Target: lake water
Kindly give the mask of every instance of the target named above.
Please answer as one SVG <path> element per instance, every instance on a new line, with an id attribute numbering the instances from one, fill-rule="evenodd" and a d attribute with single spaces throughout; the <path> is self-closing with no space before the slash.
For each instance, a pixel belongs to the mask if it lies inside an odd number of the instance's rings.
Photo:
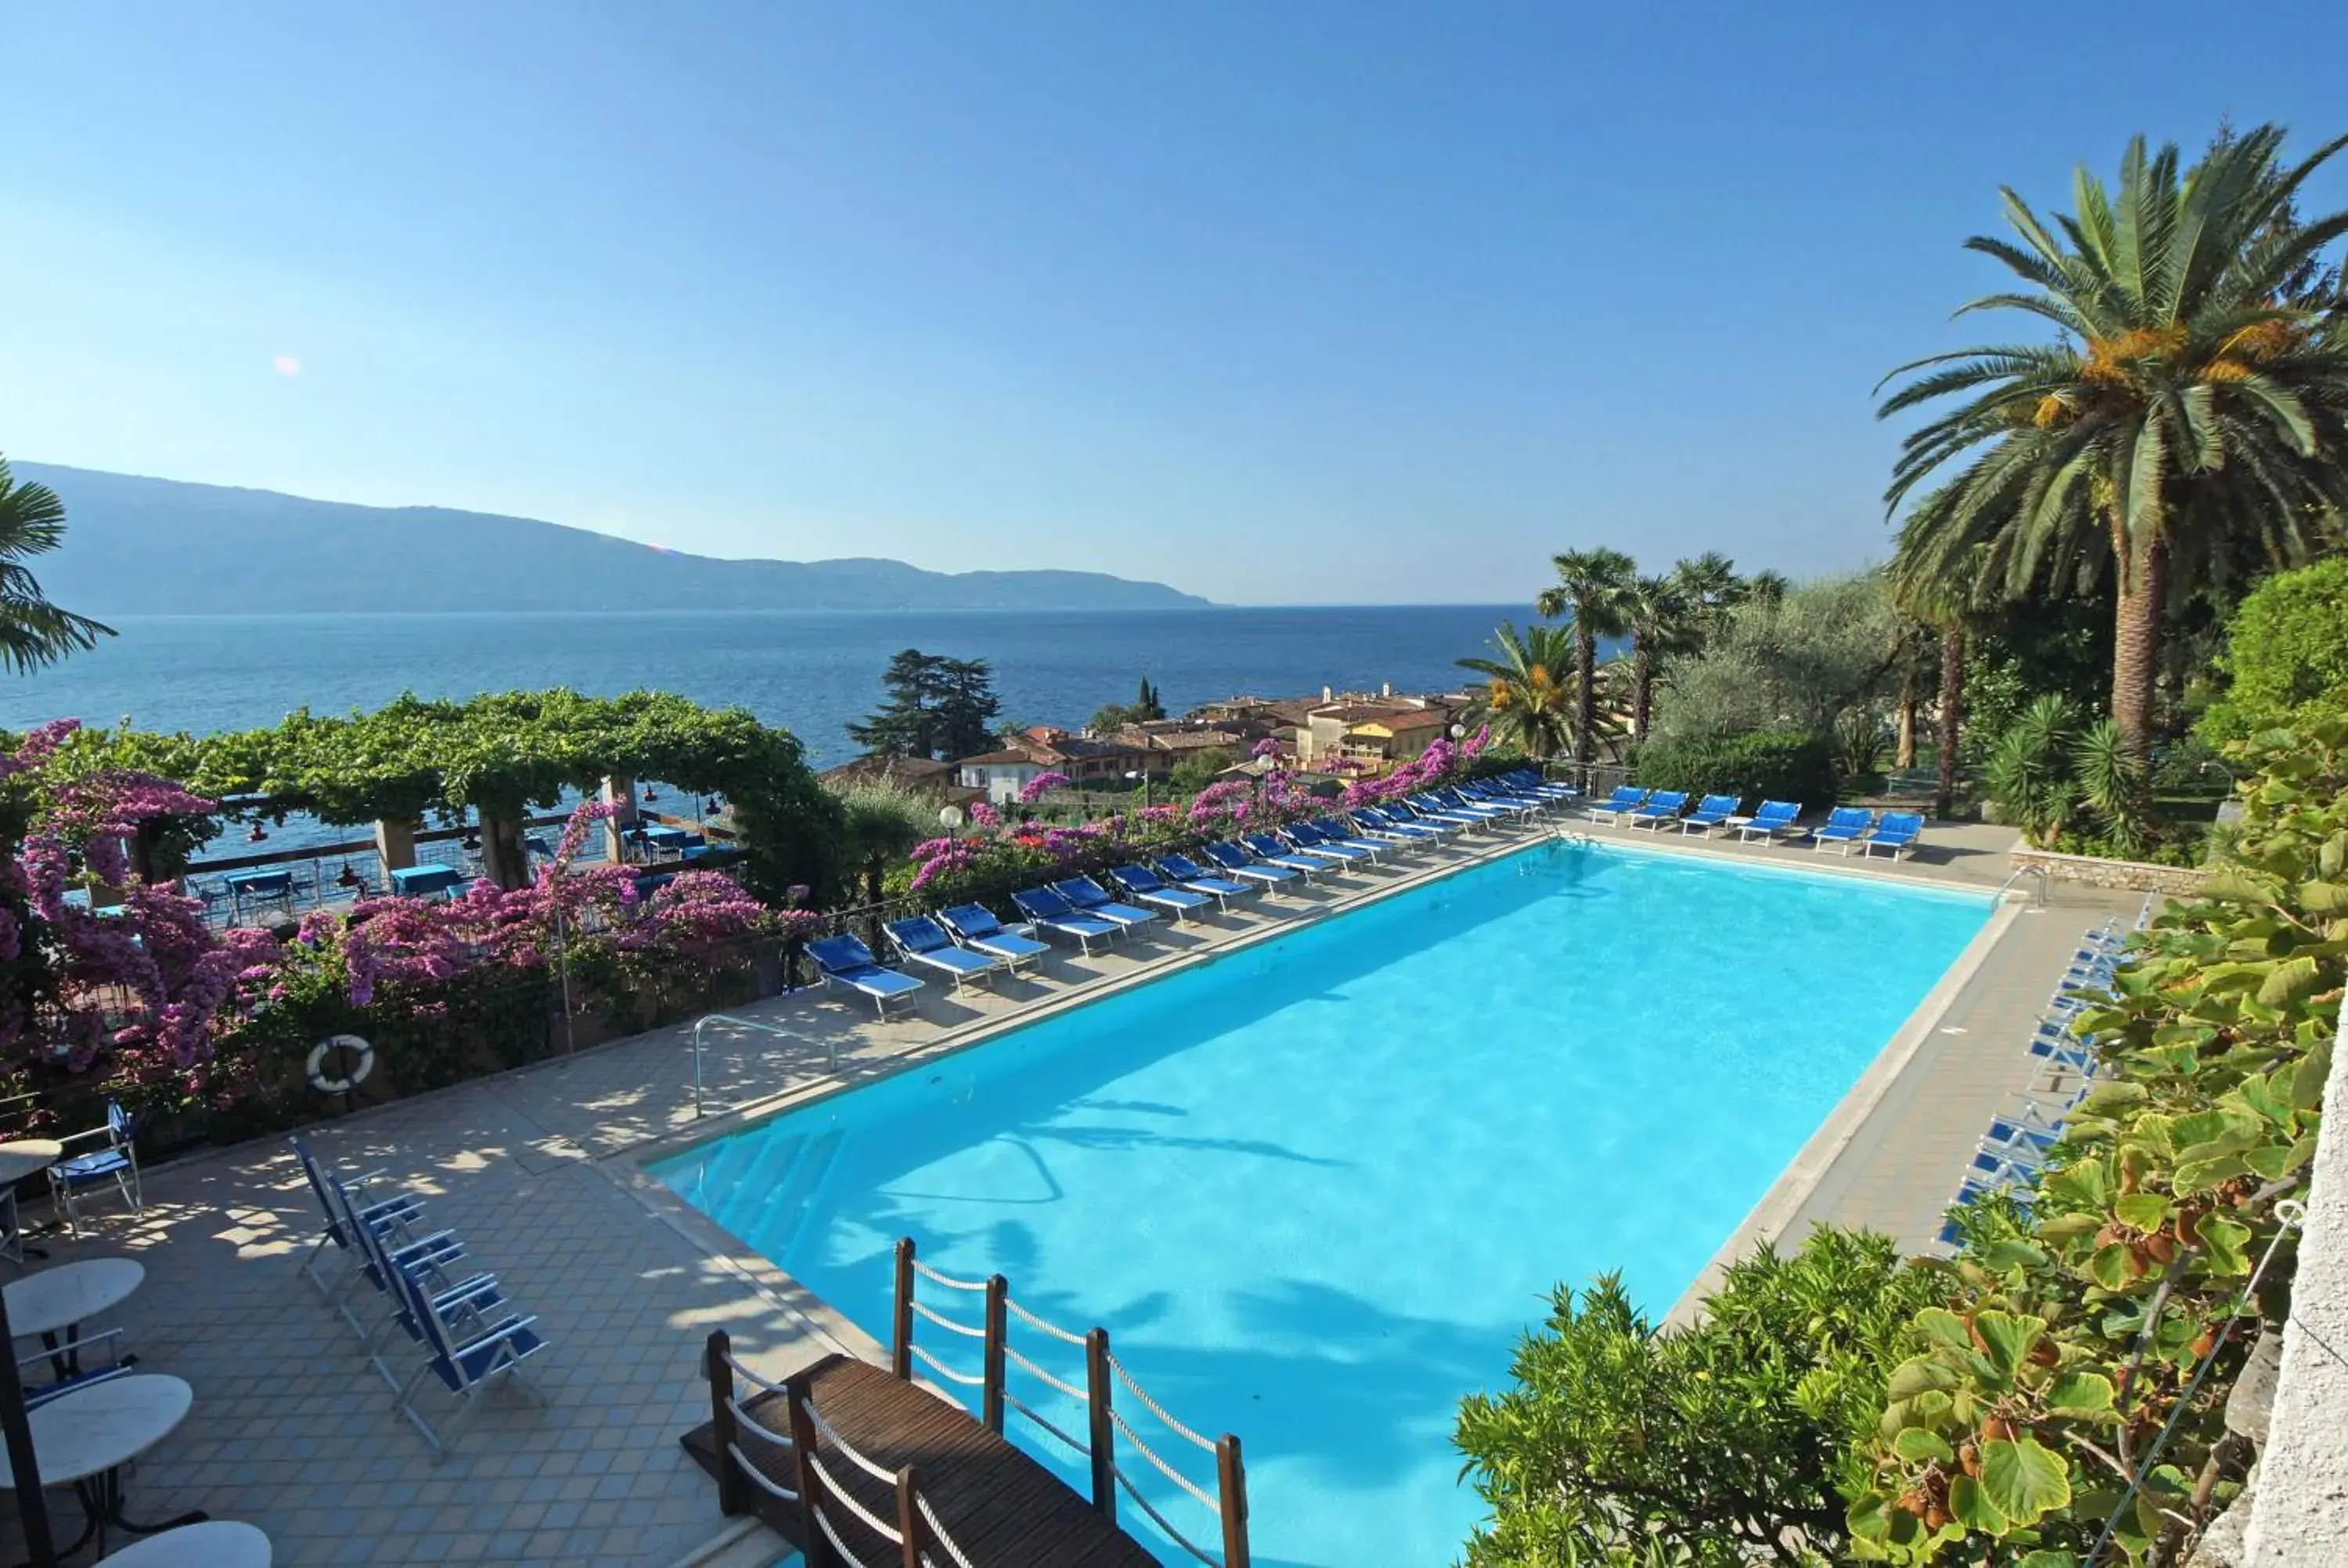
<path id="1" fill-rule="evenodd" d="M 120 618 L 118 637 L 47 671 L 0 682 L 0 726 L 16 730 L 60 715 L 108 725 L 126 715 L 139 728 L 197 733 L 271 724 L 296 707 L 327 714 L 378 705 L 403 692 L 457 699 L 486 691 L 565 685 L 599 696 L 653 687 L 713 705 L 737 704 L 799 736 L 819 768 L 855 754 L 842 727 L 879 704 L 880 672 L 891 652 L 903 648 L 992 661 L 1005 720 L 1078 725 L 1105 702 L 1129 701 L 1145 674 L 1159 687 L 1169 712 L 1234 694 L 1299 695 L 1323 687 L 1432 691 L 1457 685 L 1457 658 L 1480 652 L 1500 618 L 1529 619 L 1527 606 L 1241 608 L 1139 612 L 683 612 Z"/>

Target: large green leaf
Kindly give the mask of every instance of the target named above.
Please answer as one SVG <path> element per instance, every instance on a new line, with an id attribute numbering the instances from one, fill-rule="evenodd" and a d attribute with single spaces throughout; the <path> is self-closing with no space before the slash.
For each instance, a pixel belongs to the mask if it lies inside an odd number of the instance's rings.
<path id="1" fill-rule="evenodd" d="M 2011 1382 L 2045 1327 L 2044 1318 L 1993 1310 L 1984 1310 L 1976 1315 L 1972 1327 L 1980 1338 L 1982 1355 L 2000 1378 Z"/>
<path id="2" fill-rule="evenodd" d="M 1949 1503 L 1951 1514 L 1969 1530 L 1991 1536 L 2003 1535 L 2010 1527 L 2009 1516 L 1991 1501 L 1985 1483 L 1962 1474 L 1951 1479 Z"/>
<path id="3" fill-rule="evenodd" d="M 1994 1440 L 1982 1445 L 1981 1483 L 1986 1500 L 2013 1523 L 2028 1524 L 2068 1502 L 2071 1491 L 2067 1470 L 2061 1459 L 2032 1438 L 2025 1436 L 2013 1440 Z"/>
<path id="4" fill-rule="evenodd" d="M 2312 957 L 2298 956 L 2282 961 L 2269 974 L 2260 987 L 2257 996 L 2259 1001 L 2265 1006 L 2278 1006 L 2314 988 L 2321 978 L 2321 968 Z"/>
<path id="5" fill-rule="evenodd" d="M 2161 1194 L 2138 1193 L 2121 1197 L 2114 1204 L 2114 1213 L 2120 1222 L 2136 1230 L 2148 1233 L 2159 1229 L 2166 1222 L 2171 1211 L 2168 1200 Z"/>
<path id="6" fill-rule="evenodd" d="M 1926 1428 L 1911 1427 L 1900 1431 L 1893 1444 L 1895 1453 L 1901 1459 L 1913 1462 L 1936 1462 L 1945 1464 L 1954 1462 L 1954 1452 L 1944 1439 Z"/>
<path id="7" fill-rule="evenodd" d="M 2210 1273 L 2230 1276 L 2246 1275 L 2250 1268 L 2246 1249 L 2252 1233 L 2248 1226 L 2231 1219 L 2218 1215 L 2208 1215 L 2199 1220 L 2198 1233 L 2203 1251 L 2202 1265 Z"/>
<path id="8" fill-rule="evenodd" d="M 1973 1343 L 1962 1319 L 1941 1307 L 1925 1307 L 1915 1316 L 1914 1326 L 1931 1339 L 1953 1348 L 1971 1350 Z"/>
<path id="9" fill-rule="evenodd" d="M 2102 1374 L 2090 1371 L 2074 1370 L 2058 1373 L 2043 1396 L 2049 1409 L 2066 1414 L 2099 1414 L 2112 1409 L 2116 1392 L 2110 1379 Z"/>

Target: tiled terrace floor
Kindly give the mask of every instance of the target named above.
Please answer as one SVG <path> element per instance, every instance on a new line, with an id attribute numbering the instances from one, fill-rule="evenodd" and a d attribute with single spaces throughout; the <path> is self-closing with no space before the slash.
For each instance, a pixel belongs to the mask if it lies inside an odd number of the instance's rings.
<path id="1" fill-rule="evenodd" d="M 545 1408 L 502 1396 L 486 1407 L 446 1464 L 434 1465 L 342 1323 L 296 1272 L 319 1221 L 297 1167 L 275 1141 L 222 1150 L 149 1173 L 145 1216 L 105 1215 L 90 1242 L 57 1241 L 54 1260 L 125 1252 L 147 1265 L 147 1283 L 120 1313 L 147 1368 L 185 1377 L 197 1391 L 192 1416 L 132 1472 L 131 1512 L 150 1519 L 194 1507 L 263 1525 L 284 1565 L 386 1563 L 655 1564 L 675 1563 L 721 1531 L 713 1488 L 675 1441 L 706 1410 L 696 1356 L 707 1328 L 726 1326 L 745 1358 L 777 1374 L 834 1347 L 743 1269 L 658 1218 L 628 1189 L 638 1147 L 694 1127 L 687 1031 L 670 1030 L 315 1128 L 319 1154 L 350 1171 L 380 1169 L 430 1200 L 429 1221 L 464 1237 L 474 1266 L 494 1269 L 552 1342 L 533 1365 Z M 1976 1126 L 2018 1067 L 2024 1005 L 2051 984 L 2058 952 L 2094 910 L 2067 907 L 2017 923 L 1958 1002 L 1966 1036 L 1943 1035 L 1893 1087 L 1801 1213 L 1877 1223 L 1915 1238 L 1952 1186 Z M 711 1107 L 767 1099 L 816 1083 L 829 1043 L 850 1078 L 885 1071 L 899 1056 L 953 1043 L 1043 998 L 1114 981 L 1386 889 L 1407 873 L 1345 879 L 1241 918 L 1172 933 L 1153 959 L 1053 958 L 1045 981 L 954 999 L 932 989 L 918 1018 L 878 1025 L 861 1002 L 802 994 L 748 1010 L 804 1038 L 713 1026 L 705 1070 Z M 2003 878 L 2010 832 L 1962 827 L 1934 831 L 1940 848 L 1901 873 L 1989 887 Z M 80 1522 L 69 1495 L 50 1494 L 67 1537 Z M 1806 850 L 1726 852 L 1815 861 Z"/>

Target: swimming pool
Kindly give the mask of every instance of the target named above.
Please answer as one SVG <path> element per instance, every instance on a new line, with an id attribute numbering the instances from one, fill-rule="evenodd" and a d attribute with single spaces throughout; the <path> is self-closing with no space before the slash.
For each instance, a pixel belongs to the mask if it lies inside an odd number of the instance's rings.
<path id="1" fill-rule="evenodd" d="M 975 1048 L 701 1146 L 654 1168 L 673 1189 L 885 1343 L 893 1240 L 912 1235 L 925 1261 L 964 1278 L 1003 1272 L 1022 1305 L 1067 1327 L 1107 1327 L 1123 1361 L 1167 1408 L 1202 1432 L 1235 1431 L 1247 1447 L 1253 1553 L 1259 1564 L 1432 1564 L 1451 1562 L 1480 1512 L 1448 1440 L 1458 1397 L 1504 1381 L 1514 1340 L 1542 1317 L 1551 1286 L 1619 1267 L 1635 1298 L 1659 1315 L 1672 1304 L 1989 917 L 1988 897 L 1619 846 L 1549 843 L 1009 1033 Z"/>

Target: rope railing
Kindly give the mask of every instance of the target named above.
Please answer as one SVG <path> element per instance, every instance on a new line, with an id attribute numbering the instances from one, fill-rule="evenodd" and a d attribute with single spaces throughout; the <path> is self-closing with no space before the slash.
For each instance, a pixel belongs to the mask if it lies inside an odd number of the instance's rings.
<path id="1" fill-rule="evenodd" d="M 1114 1523 L 1117 1493 L 1122 1489 L 1169 1540 L 1210 1568 L 1249 1568 L 1243 1463 L 1237 1438 L 1209 1439 L 1169 1413 L 1109 1350 L 1107 1331 L 1098 1327 L 1079 1335 L 1051 1322 L 1013 1300 L 1002 1275 L 972 1281 L 944 1275 L 917 1259 L 914 1241 L 907 1236 L 896 1245 L 891 1369 L 900 1378 L 911 1381 L 916 1360 L 953 1383 L 981 1388 L 981 1420 L 993 1432 L 1003 1434 L 1006 1410 L 1014 1411 L 1089 1465 L 1093 1507 Z M 1117 1458 L 1119 1437 L 1168 1481 L 1219 1518 L 1223 1553 L 1218 1558 L 1190 1541 L 1145 1494 Z M 1116 1407 L 1115 1389 L 1118 1384 L 1169 1431 L 1215 1458 L 1217 1473 L 1212 1492 L 1161 1457 Z M 1085 1409 L 1086 1436 L 1079 1440 L 1006 1389 L 1009 1370 L 1014 1367 Z M 1013 1319 L 1047 1338 L 1083 1350 L 1086 1385 L 1080 1388 L 1008 1343 Z M 983 1373 L 977 1378 L 944 1364 L 914 1338 L 915 1327 L 924 1321 L 962 1337 L 979 1337 L 984 1348 Z M 943 1288 L 983 1296 L 984 1327 L 976 1328 L 914 1298 L 918 1281 L 925 1279 Z"/>

